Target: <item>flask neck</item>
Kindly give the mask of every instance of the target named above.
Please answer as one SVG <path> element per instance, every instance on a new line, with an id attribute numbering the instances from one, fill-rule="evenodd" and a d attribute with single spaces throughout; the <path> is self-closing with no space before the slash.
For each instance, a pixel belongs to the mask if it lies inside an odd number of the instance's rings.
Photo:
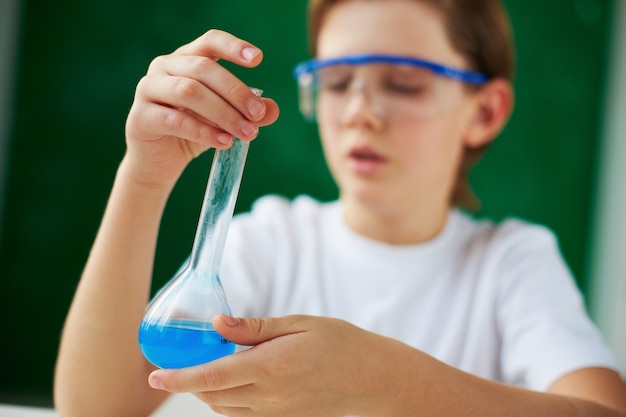
<path id="1" fill-rule="evenodd" d="M 221 262 L 223 251 L 239 188 L 249 146 L 249 142 L 235 139 L 232 146 L 225 150 L 216 150 L 213 160 L 195 237 L 190 260 L 190 268 L 199 271 L 210 272 L 212 276 L 217 276 Z"/>

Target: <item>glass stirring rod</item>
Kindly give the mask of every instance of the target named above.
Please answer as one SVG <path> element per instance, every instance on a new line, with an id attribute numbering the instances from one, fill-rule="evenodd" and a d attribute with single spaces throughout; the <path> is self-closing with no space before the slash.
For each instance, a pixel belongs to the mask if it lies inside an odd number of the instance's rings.
<path id="1" fill-rule="evenodd" d="M 250 142 L 235 139 L 230 149 L 216 151 L 213 160 L 190 258 L 184 270 L 158 292 L 148 306 L 139 329 L 139 345 L 144 356 L 153 364 L 162 368 L 181 368 L 205 363 L 234 352 L 235 344 L 219 335 L 212 326 L 212 318 L 218 313 L 232 314 L 218 274 L 227 234 L 233 214 Z M 253 93 L 260 97 L 263 91 L 252 88 Z"/>

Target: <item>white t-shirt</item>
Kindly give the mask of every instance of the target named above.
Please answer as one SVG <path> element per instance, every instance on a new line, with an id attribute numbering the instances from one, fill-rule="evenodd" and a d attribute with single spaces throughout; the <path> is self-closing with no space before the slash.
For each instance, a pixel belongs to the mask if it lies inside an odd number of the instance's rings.
<path id="1" fill-rule="evenodd" d="M 400 340 L 450 365 L 482 377 L 537 390 L 546 390 L 557 378 L 577 369 L 593 366 L 617 368 L 615 360 L 586 314 L 581 295 L 560 255 L 556 240 L 546 228 L 508 219 L 499 225 L 486 221 L 477 221 L 458 210 L 451 210 L 445 229 L 428 243 L 401 246 L 385 244 L 356 234 L 343 221 L 340 203 L 319 203 L 307 197 L 298 197 L 293 202 L 269 195 L 256 202 L 251 212 L 236 216 L 229 231 L 220 276 L 234 315 L 255 317 L 306 314 L 341 318 L 370 331 Z"/>

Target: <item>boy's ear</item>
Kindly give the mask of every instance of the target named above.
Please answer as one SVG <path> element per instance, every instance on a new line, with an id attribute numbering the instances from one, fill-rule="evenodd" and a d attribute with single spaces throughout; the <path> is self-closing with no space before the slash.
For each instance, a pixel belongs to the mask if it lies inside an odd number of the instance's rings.
<path id="1" fill-rule="evenodd" d="M 508 81 L 501 79 L 495 79 L 482 86 L 478 92 L 476 97 L 477 103 L 476 113 L 469 127 L 466 137 L 465 145 L 471 148 L 476 148 L 484 145 L 493 140 L 500 132 L 504 127 L 508 121 L 512 112 L 514 104 L 514 96 L 512 88 Z"/>

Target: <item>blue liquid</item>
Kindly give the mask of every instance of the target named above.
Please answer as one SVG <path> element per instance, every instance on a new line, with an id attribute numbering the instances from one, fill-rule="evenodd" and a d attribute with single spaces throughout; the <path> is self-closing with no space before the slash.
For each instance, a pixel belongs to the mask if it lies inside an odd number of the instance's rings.
<path id="1" fill-rule="evenodd" d="M 164 326 L 142 321 L 139 332 L 139 344 L 143 354 L 153 364 L 161 368 L 180 368 L 192 366 L 208 362 L 233 353 L 236 345 L 224 338 L 212 328 L 199 329 L 183 322 L 174 323 Z"/>

